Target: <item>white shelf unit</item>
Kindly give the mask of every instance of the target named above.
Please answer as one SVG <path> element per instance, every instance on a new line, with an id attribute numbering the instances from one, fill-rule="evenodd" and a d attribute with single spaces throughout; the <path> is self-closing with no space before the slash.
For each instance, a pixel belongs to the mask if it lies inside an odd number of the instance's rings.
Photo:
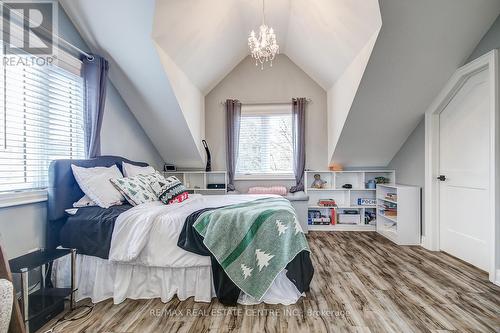
<path id="1" fill-rule="evenodd" d="M 174 176 L 178 178 L 184 185 L 190 193 L 195 193 L 207 195 L 216 195 L 226 194 L 227 182 L 227 175 L 226 171 L 212 171 L 208 172 L 204 171 L 169 171 L 163 173 L 165 177 Z M 207 188 L 208 184 L 224 184 L 224 188 L 220 189 L 211 189 Z"/>
<path id="2" fill-rule="evenodd" d="M 376 199 L 376 189 L 368 189 L 366 183 L 376 177 L 384 177 L 388 178 L 391 184 L 396 182 L 394 170 L 356 170 L 354 171 L 306 171 L 304 176 L 305 182 L 305 191 L 309 197 L 308 210 L 319 210 L 321 214 L 330 217 L 332 208 L 341 213 L 346 210 L 358 210 L 360 217 L 360 223 L 356 224 L 314 225 L 308 224 L 308 231 L 376 231 L 376 219 L 370 224 L 365 224 L 365 212 L 369 212 L 376 216 L 377 205 L 372 205 L 362 206 L 358 205 L 358 199 L 363 198 Z M 324 188 L 318 189 L 311 187 L 315 174 L 320 174 L 321 179 L 326 181 Z M 323 207 L 318 205 L 319 199 L 334 199 L 338 207 Z M 350 190 L 341 187 L 348 183 L 353 186 Z"/>
<path id="3" fill-rule="evenodd" d="M 377 232 L 399 245 L 420 245 L 421 241 L 421 218 L 420 187 L 395 184 L 396 185 L 380 184 L 377 188 L 376 194 L 377 198 Z M 385 205 L 390 205 L 395 206 L 396 212 L 396 216 L 385 216 L 384 211 Z M 387 194 L 395 194 L 396 199 L 387 198 Z"/>

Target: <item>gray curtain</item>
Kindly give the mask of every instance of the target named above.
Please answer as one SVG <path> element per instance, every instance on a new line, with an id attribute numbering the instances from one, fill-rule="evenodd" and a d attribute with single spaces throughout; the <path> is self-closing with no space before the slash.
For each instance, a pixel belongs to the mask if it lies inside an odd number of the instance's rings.
<path id="1" fill-rule="evenodd" d="M 294 173 L 296 181 L 296 185 L 291 187 L 289 191 L 293 193 L 304 190 L 304 177 L 306 153 L 305 152 L 305 110 L 307 102 L 305 98 L 294 98 L 292 101 L 292 120 L 293 142 Z"/>
<path id="2" fill-rule="evenodd" d="M 95 54 L 91 60 L 85 56 L 82 57 L 82 75 L 84 79 L 85 89 L 84 129 L 85 141 L 84 151 L 87 158 L 92 158 L 100 155 L 100 134 L 102 123 L 106 95 L 107 79 L 109 68 L 108 60 Z"/>
<path id="3" fill-rule="evenodd" d="M 228 179 L 227 191 L 235 191 L 234 182 L 234 178 L 236 169 L 236 165 L 238 156 L 238 151 L 240 127 L 241 113 L 241 104 L 238 100 L 234 100 L 228 99 L 225 104 L 226 108 L 226 159 Z"/>

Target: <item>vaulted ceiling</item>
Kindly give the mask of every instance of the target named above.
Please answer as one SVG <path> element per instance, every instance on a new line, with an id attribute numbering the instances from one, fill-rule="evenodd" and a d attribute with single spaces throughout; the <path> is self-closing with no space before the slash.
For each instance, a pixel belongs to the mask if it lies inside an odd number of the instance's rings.
<path id="1" fill-rule="evenodd" d="M 262 21 L 262 0 L 219 0 L 215 1 L 197 0 L 185 0 L 183 1 L 157 1 L 153 31 L 153 37 L 158 44 L 201 91 L 206 94 L 240 62 L 248 55 L 247 39 L 250 31 L 257 30 Z M 377 0 L 269 0 L 265 3 L 266 23 L 274 28 L 281 53 L 285 54 L 325 89 L 328 89 L 351 62 L 372 35 L 380 28 L 381 20 Z"/>
<path id="2" fill-rule="evenodd" d="M 256 30 L 262 21 L 262 0 L 219 0 L 215 1 L 197 0 L 61 0 L 63 7 L 93 51 L 103 54 L 111 61 L 110 78 L 165 160 L 185 166 L 200 166 L 202 162 L 201 140 L 204 136 L 204 96 L 248 55 L 247 38 L 252 29 Z M 335 82 L 360 51 L 380 28 L 381 20 L 377 0 L 274 0 L 266 2 L 266 21 L 276 32 L 281 54 L 285 54 L 326 90 Z"/>
<path id="3" fill-rule="evenodd" d="M 458 65 L 465 59 L 498 14 L 499 0 L 269 0 L 266 4 L 266 21 L 276 32 L 280 50 L 328 92 L 329 129 L 329 155 L 336 160 L 353 165 L 386 165 L 416 124 L 426 106 Z M 204 154 L 201 145 L 205 129 L 204 98 L 248 53 L 246 42 L 250 30 L 256 30 L 261 22 L 262 0 L 60 0 L 64 8 L 94 52 L 105 55 L 111 62 L 110 78 L 164 159 L 182 166 L 202 166 Z M 391 130 L 379 130 L 387 126 Z"/>

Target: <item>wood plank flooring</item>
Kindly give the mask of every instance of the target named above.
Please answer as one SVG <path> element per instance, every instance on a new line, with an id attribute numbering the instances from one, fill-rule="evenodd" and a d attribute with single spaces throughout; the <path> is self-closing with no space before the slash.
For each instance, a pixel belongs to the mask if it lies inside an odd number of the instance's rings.
<path id="1" fill-rule="evenodd" d="M 96 304 L 91 314 L 83 319 L 60 323 L 54 328 L 56 332 L 282 332 L 500 332 L 500 288 L 488 282 L 486 273 L 444 253 L 427 251 L 419 246 L 400 247 L 373 232 L 311 232 L 308 236 L 316 272 L 311 287 L 311 291 L 295 305 L 287 306 L 262 304 L 254 306 L 225 307 L 214 299 L 211 303 L 195 303 L 192 298 L 181 302 L 176 298 L 165 304 L 158 299 L 134 301 L 130 299 L 116 306 L 109 300 Z M 43 332 L 54 325 L 54 320 L 39 331 Z M 78 305 L 91 303 L 82 300 Z"/>

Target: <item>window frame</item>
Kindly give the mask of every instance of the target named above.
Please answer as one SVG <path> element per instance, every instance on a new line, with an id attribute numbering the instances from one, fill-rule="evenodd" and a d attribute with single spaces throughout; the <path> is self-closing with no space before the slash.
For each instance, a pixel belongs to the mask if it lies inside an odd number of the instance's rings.
<path id="1" fill-rule="evenodd" d="M 39 188 L 15 189 L 0 192 L 0 208 L 4 208 L 35 203 L 44 202 L 48 200 L 48 192 L 47 187 L 43 187 Z M 82 63 L 80 59 L 58 48 L 57 53 L 58 58 L 52 65 L 62 70 L 74 75 L 80 75 L 80 72 Z M 0 46 L 4 43 L 0 41 Z M 83 84 L 83 89 L 85 89 L 85 84 Z M 82 98 L 86 98 L 84 94 Z M 82 102 L 85 103 L 84 99 Z"/>
<path id="2" fill-rule="evenodd" d="M 48 193 L 47 189 L 31 189 L 29 190 L 24 190 L 5 192 L 0 193 L 0 209 L 10 207 L 35 203 L 44 202 L 48 200 Z"/>
<path id="3" fill-rule="evenodd" d="M 290 114 L 293 118 L 292 109 L 292 103 L 263 103 L 261 104 L 243 104 L 241 108 L 241 117 L 243 118 L 244 114 L 257 116 L 260 115 L 269 115 Z M 295 180 L 295 175 L 293 171 L 284 173 L 274 172 L 276 173 L 239 173 L 236 168 L 235 173 L 234 180 Z M 292 164 L 293 162 L 293 156 L 294 152 L 292 146 Z M 272 112 L 268 111 L 272 108 Z M 293 135 L 293 128 L 292 130 L 292 137 Z M 292 127 L 293 125 L 293 119 L 292 121 Z"/>

